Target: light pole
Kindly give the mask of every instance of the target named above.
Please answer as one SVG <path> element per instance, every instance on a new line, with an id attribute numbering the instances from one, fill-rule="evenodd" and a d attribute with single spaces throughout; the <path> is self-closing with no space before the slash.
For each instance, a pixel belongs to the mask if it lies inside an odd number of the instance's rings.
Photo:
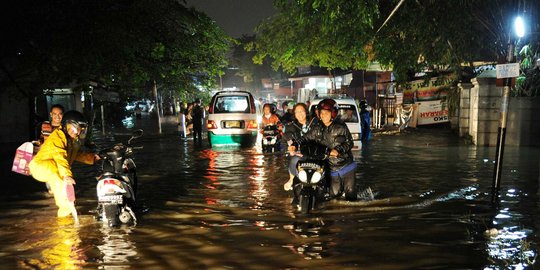
<path id="1" fill-rule="evenodd" d="M 504 78 L 504 86 L 502 95 L 497 142 L 495 164 L 492 188 L 492 203 L 496 203 L 499 194 L 501 174 L 504 150 L 506 131 L 506 127 L 508 110 L 509 96 L 512 78 L 519 76 L 519 64 L 515 63 L 513 64 L 497 65 L 497 78 Z M 519 15 L 514 22 L 514 27 L 515 33 L 518 38 L 522 38 L 525 33 L 524 23 L 522 18 Z M 509 38 L 507 57 L 507 63 L 513 63 L 514 61 L 513 57 L 514 51 L 514 41 L 512 37 Z"/>

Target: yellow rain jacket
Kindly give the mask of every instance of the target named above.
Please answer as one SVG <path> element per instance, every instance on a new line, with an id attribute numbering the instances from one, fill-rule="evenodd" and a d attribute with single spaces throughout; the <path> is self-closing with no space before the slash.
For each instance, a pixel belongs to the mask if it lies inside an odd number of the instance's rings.
<path id="1" fill-rule="evenodd" d="M 67 134 L 60 128 L 54 130 L 41 147 L 39 151 L 29 164 L 29 169 L 31 174 L 36 180 L 49 183 L 54 196 L 56 205 L 59 207 L 58 216 L 63 217 L 71 214 L 71 204 L 68 200 L 65 191 L 63 178 L 66 176 L 72 177 L 71 164 L 76 160 L 83 163 L 90 164 L 94 164 L 94 153 L 80 152 L 80 142 L 72 140 L 68 143 Z"/>

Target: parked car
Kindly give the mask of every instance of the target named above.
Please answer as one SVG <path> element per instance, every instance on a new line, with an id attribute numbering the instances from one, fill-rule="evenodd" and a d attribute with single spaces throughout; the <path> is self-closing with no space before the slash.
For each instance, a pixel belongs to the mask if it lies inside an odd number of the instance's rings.
<path id="1" fill-rule="evenodd" d="M 339 108 L 338 113 L 337 119 L 343 121 L 347 126 L 352 136 L 354 143 L 353 150 L 360 150 L 362 145 L 361 140 L 361 125 L 359 111 L 356 101 L 354 98 L 342 95 L 337 95 L 335 96 L 331 96 L 323 97 L 319 96 L 312 100 L 311 99 L 310 112 L 314 111 L 314 107 L 322 100 L 326 98 L 330 98 L 334 99 L 337 103 Z"/>
<path id="2" fill-rule="evenodd" d="M 220 91 L 213 96 L 209 105 L 209 111 L 207 123 L 209 144 L 212 146 L 227 145 L 252 146 L 256 143 L 258 133 L 258 122 L 259 114 L 253 97 L 249 92 L 243 91 Z"/>
<path id="3" fill-rule="evenodd" d="M 148 104 L 146 102 L 142 101 L 134 101 L 136 102 L 131 102 L 126 105 L 125 109 L 129 112 L 133 112 L 138 105 L 140 109 L 143 112 L 148 112 L 149 110 Z"/>

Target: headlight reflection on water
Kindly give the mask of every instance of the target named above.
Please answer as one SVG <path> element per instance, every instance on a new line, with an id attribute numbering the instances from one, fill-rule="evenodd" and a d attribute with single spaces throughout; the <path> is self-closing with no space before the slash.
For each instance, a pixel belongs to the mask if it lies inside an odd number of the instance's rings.
<path id="1" fill-rule="evenodd" d="M 535 247 L 531 246 L 531 242 L 528 239 L 528 235 L 532 234 L 532 231 L 521 226 L 514 225 L 523 217 L 520 213 L 515 213 L 509 208 L 504 208 L 499 210 L 494 219 L 492 225 L 495 227 L 502 227 L 502 229 L 497 230 L 489 236 L 486 242 L 486 250 L 492 263 L 483 269 L 526 269 L 534 264 L 536 260 L 537 254 Z M 509 198 L 519 198 L 525 196 L 514 189 L 509 189 L 505 195 Z"/>
<path id="2" fill-rule="evenodd" d="M 96 246 L 102 253 L 102 265 L 101 269 L 130 269 L 131 267 L 132 260 L 137 257 L 137 251 L 134 243 L 129 240 L 129 235 L 132 231 L 131 228 L 109 228 L 104 226 L 100 229 L 103 234 L 103 244 Z"/>
<path id="3" fill-rule="evenodd" d="M 300 241 L 284 245 L 284 247 L 301 256 L 306 260 L 317 259 L 322 259 L 328 256 L 329 247 L 335 245 L 335 243 L 325 241 L 321 241 L 327 230 L 323 221 L 316 221 L 314 222 L 296 222 L 292 224 L 283 226 L 284 228 L 290 231 L 296 237 L 292 238 Z"/>
<path id="4" fill-rule="evenodd" d="M 134 120 L 132 116 L 130 116 L 123 119 L 122 118 L 122 123 L 125 128 L 133 128 L 135 124 Z"/>
<path id="5" fill-rule="evenodd" d="M 528 266 L 533 265 L 537 255 L 536 251 L 531 249 L 529 242 L 527 240 L 527 232 L 519 230 L 517 227 L 506 227 L 500 230 L 496 236 L 490 238 L 487 242 L 487 251 L 493 262 L 499 262 L 483 269 L 524 269 Z"/>
<path id="6" fill-rule="evenodd" d="M 255 204 L 250 208 L 257 210 L 263 209 L 265 202 L 269 195 L 265 181 L 267 178 L 266 173 L 264 167 L 264 155 L 253 156 L 249 161 L 250 165 L 252 169 L 253 174 L 249 176 L 249 180 L 250 185 L 249 192 L 250 196 L 255 199 Z"/>

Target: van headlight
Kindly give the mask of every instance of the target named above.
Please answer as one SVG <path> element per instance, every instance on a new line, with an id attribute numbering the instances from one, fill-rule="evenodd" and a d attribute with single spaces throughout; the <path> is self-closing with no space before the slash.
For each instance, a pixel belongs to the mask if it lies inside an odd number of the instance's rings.
<path id="1" fill-rule="evenodd" d="M 311 179 L 311 183 L 315 184 L 319 182 L 320 181 L 322 177 L 321 172 L 317 171 L 316 170 L 313 174 Z"/>
<path id="2" fill-rule="evenodd" d="M 360 133 L 351 133 L 353 141 L 354 140 L 360 140 Z"/>
<path id="3" fill-rule="evenodd" d="M 301 182 L 306 183 L 307 183 L 307 174 L 305 170 L 299 170 L 298 173 L 298 177 Z"/>

